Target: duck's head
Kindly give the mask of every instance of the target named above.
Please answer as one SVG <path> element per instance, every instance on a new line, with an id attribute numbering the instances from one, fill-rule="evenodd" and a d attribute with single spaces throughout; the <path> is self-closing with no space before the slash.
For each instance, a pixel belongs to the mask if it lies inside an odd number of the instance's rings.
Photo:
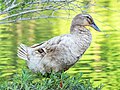
<path id="1" fill-rule="evenodd" d="M 95 23 L 92 17 L 88 14 L 80 14 L 76 15 L 73 19 L 72 24 L 74 27 L 75 25 L 80 26 L 90 26 L 96 30 L 96 31 L 100 31 L 100 30 Z"/>

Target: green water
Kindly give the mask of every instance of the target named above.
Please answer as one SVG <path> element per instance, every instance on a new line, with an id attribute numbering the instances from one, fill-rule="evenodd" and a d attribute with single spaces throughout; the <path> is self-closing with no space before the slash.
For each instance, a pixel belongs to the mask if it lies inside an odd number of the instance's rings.
<path id="1" fill-rule="evenodd" d="M 103 90 L 120 90 L 120 1 L 118 0 L 98 0 L 100 1 L 96 3 L 96 6 L 91 7 L 89 10 L 90 14 L 94 19 L 97 25 L 101 30 L 103 32 L 98 32 L 88 27 L 91 31 L 93 38 L 92 43 L 90 47 L 85 53 L 79 62 L 78 62 L 71 68 L 66 72 L 71 73 L 69 74 L 73 75 L 78 72 L 83 72 L 83 78 L 90 78 L 92 82 L 93 81 L 95 86 L 99 85 L 101 83 L 105 84 Z M 16 54 L 17 52 L 17 46 L 21 43 L 23 43 L 27 45 L 31 45 L 37 43 L 47 40 L 55 36 L 63 34 L 69 33 L 70 23 L 71 23 L 71 19 L 42 19 L 38 20 L 30 21 L 19 22 L 15 24 L 0 25 L 0 78 L 10 78 L 14 73 L 19 72 L 19 74 L 22 68 L 26 68 L 26 64 L 24 60 L 19 59 Z M 71 16 L 73 16 L 80 12 L 76 12 L 78 13 L 73 13 L 73 15 Z"/>

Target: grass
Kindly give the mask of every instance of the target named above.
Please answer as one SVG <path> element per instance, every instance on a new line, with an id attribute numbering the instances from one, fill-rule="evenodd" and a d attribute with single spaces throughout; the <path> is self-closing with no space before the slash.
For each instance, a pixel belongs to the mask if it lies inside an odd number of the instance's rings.
<path id="1" fill-rule="evenodd" d="M 42 75 L 38 73 L 39 74 L 34 74 L 27 70 L 22 70 L 22 74 L 15 74 L 10 80 L 4 81 L 0 83 L 0 90 L 102 90 L 102 85 L 101 85 L 97 87 L 93 87 L 92 82 L 91 84 L 90 80 L 82 79 L 81 76 L 82 78 L 82 73 L 79 73 L 74 76 L 71 77 L 69 74 L 65 73 L 54 73 L 54 72 L 49 75 L 49 78 L 45 76 L 42 76 Z"/>

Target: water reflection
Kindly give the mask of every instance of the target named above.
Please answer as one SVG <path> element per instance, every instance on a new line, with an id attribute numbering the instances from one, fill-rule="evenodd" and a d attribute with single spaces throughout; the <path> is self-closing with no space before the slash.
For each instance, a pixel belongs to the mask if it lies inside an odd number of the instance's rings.
<path id="1" fill-rule="evenodd" d="M 103 83 L 105 87 L 102 89 L 107 90 L 118 90 L 120 86 L 119 81 L 120 83 L 120 34 L 120 23 L 119 19 L 120 13 L 116 12 L 120 10 L 116 7 L 120 5 L 120 3 L 115 2 L 107 0 L 101 0 L 100 4 L 104 6 L 105 6 L 105 8 L 100 6 L 97 4 L 96 5 L 97 8 L 92 7 L 91 10 L 96 12 L 98 13 L 91 13 L 91 14 L 95 19 L 95 21 L 100 28 L 101 28 L 102 32 L 97 32 L 90 28 L 93 36 L 93 40 L 91 45 L 90 47 L 80 61 L 67 71 L 69 74 L 73 75 L 78 72 L 83 72 L 84 74 L 83 78 L 89 78 L 93 81 L 95 85 L 100 85 L 98 84 Z M 26 62 L 20 59 L 16 56 L 17 49 L 17 46 L 21 43 L 28 44 L 26 45 L 31 45 L 35 43 L 39 43 L 55 36 L 67 33 L 69 32 L 70 24 L 71 20 L 55 19 L 51 19 L 45 20 L 47 19 L 40 19 L 42 20 L 30 21 L 18 22 L 17 24 L 3 25 L 0 26 L 0 78 L 5 77 L 3 78 L 8 78 L 16 72 L 20 72 L 21 68 L 26 68 Z M 113 3 L 117 6 L 112 6 L 114 5 L 111 3 Z M 112 10 L 110 10 L 106 8 L 110 8 Z M 116 9 L 117 11 L 115 12 Z"/>

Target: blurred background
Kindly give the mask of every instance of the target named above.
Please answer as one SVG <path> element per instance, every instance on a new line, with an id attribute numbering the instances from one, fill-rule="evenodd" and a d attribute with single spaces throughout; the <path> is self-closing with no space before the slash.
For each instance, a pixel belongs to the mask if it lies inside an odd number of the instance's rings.
<path id="1" fill-rule="evenodd" d="M 69 33 L 69 31 L 72 19 L 76 14 L 82 13 L 86 13 L 90 14 L 93 18 L 97 26 L 100 28 L 101 32 L 98 32 L 89 27 L 86 27 L 91 30 L 92 36 L 92 43 L 81 59 L 71 68 L 66 72 L 72 75 L 73 75 L 79 72 L 83 72 L 83 78 L 90 79 L 93 83 L 96 86 L 100 84 L 103 84 L 104 86 L 103 90 L 120 90 L 120 36 L 120 1 L 118 0 L 80 0 L 82 1 L 76 0 L 49 0 L 49 2 L 46 0 L 42 0 L 43 2 L 31 5 L 32 1 L 30 4 L 26 5 L 27 1 L 30 1 L 28 0 L 24 1 L 25 4 L 22 5 L 18 7 L 12 8 L 13 9 L 9 10 L 6 8 L 13 4 L 14 5 L 17 3 L 22 2 L 19 0 L 11 4 L 9 3 L 7 4 L 5 3 L 12 0 L 4 0 L 4 2 L 1 2 L 0 24 L 0 79 L 4 78 L 8 79 L 13 76 L 16 72 L 21 74 L 21 69 L 23 68 L 27 68 L 26 66 L 26 62 L 23 60 L 17 57 L 17 48 L 21 42 L 29 46 L 39 42 L 45 41 L 53 37 L 64 34 Z M 40 9 L 36 11 L 38 12 L 32 12 L 28 10 L 38 9 Z M 23 10 L 25 13 L 24 14 L 20 14 Z M 26 12 L 26 11 L 28 11 L 29 13 Z M 31 0 L 34 1 L 36 0 Z"/>

